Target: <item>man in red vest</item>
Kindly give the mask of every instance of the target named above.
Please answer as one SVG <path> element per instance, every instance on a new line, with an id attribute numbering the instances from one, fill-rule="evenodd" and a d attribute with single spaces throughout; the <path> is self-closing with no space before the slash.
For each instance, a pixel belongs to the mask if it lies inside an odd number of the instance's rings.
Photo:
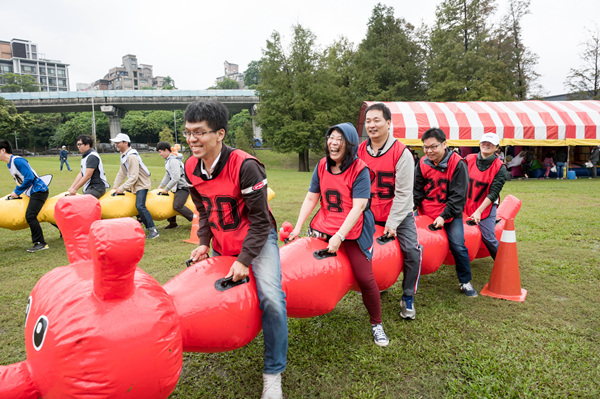
<path id="1" fill-rule="evenodd" d="M 189 104 L 185 113 L 185 135 L 193 155 L 185 163 L 186 176 L 190 184 L 190 193 L 199 214 L 198 236 L 201 244 L 191 252 L 192 261 L 206 259 L 212 239 L 213 256 L 225 255 L 237 257 L 226 277 L 233 276 L 233 281 L 244 279 L 249 273 L 250 264 L 255 278 L 262 316 L 262 321 L 265 349 L 265 356 L 263 374 L 264 386 L 261 398 L 282 398 L 281 373 L 285 370 L 288 344 L 287 317 L 285 295 L 281 287 L 281 272 L 276 223 L 268 205 L 267 197 L 267 180 L 264 167 L 257 159 L 242 151 L 226 146 L 223 141 L 228 129 L 228 112 L 224 104 L 216 102 L 197 102 Z"/>
<path id="2" fill-rule="evenodd" d="M 384 226 L 386 235 L 397 237 L 403 254 L 403 296 L 401 302 L 401 317 L 407 319 L 414 319 L 416 314 L 413 302 L 418 285 L 420 275 L 422 256 L 422 248 L 419 244 L 413 209 L 414 159 L 409 149 L 390 134 L 391 120 L 391 113 L 388 107 L 382 103 L 371 104 L 366 110 L 365 125 L 369 139 L 359 146 L 358 155 L 368 166 L 375 176 L 371 186 L 371 209 L 374 215 L 376 224 Z"/>
<path id="3" fill-rule="evenodd" d="M 435 228 L 444 227 L 448 237 L 450 250 L 455 259 L 456 269 L 461 291 L 469 297 L 477 297 L 477 292 L 470 283 L 471 279 L 470 263 L 468 251 L 465 245 L 463 223 L 463 212 L 468 192 L 469 178 L 467 164 L 461 156 L 447 148 L 445 132 L 438 128 L 431 128 L 424 133 L 422 137 L 425 156 L 420 159 L 415 171 L 415 181 L 413 193 L 415 206 L 418 210 L 419 215 L 426 215 L 434 219 L 433 224 Z"/>

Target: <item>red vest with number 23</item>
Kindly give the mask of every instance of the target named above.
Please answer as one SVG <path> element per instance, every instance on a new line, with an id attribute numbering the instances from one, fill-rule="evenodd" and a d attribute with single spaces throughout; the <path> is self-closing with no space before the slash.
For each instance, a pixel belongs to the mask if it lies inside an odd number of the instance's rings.
<path id="1" fill-rule="evenodd" d="M 424 188 L 425 195 L 418 209 L 419 215 L 426 215 L 434 219 L 440 216 L 443 212 L 446 206 L 448 191 L 448 187 L 458 163 L 465 160 L 459 155 L 453 152 L 448 161 L 447 169 L 441 170 L 431 167 L 425 163 L 426 158 L 425 156 L 420 159 L 420 167 L 423 177 L 426 181 Z M 452 218 L 445 221 L 447 223 L 453 220 Z"/>

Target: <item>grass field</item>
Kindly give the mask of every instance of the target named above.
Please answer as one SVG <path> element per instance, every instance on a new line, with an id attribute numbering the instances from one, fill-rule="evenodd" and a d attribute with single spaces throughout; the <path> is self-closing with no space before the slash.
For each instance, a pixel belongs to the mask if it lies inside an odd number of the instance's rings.
<path id="1" fill-rule="evenodd" d="M 351 292 L 327 315 L 309 319 L 289 319 L 289 342 L 288 369 L 283 376 L 284 396 L 291 398 L 427 398 L 454 397 L 477 398 L 589 398 L 600 397 L 600 209 L 600 180 L 579 179 L 574 181 L 536 180 L 507 182 L 502 195 L 512 194 L 524 201 L 516 225 L 522 287 L 529 291 L 525 303 L 516 303 L 484 297 L 468 298 L 460 293 L 454 267 L 443 266 L 433 275 L 422 276 L 415 302 L 417 319 L 408 323 L 399 317 L 402 290 L 400 282 L 382 295 L 383 321 L 392 343 L 386 349 L 373 345 L 366 311 L 358 294 Z M 42 224 L 50 250 L 34 254 L 24 251 L 31 246 L 29 229 L 16 231 L 0 230 L 0 364 L 4 365 L 25 360 L 23 321 L 28 296 L 38 279 L 51 269 L 68 263 L 64 245 L 57 230 L 49 224 Z M 262 386 L 263 342 L 261 334 L 252 343 L 237 351 L 215 354 L 185 353 L 181 378 L 171 398 L 235 398 L 258 397 Z M 285 219 L 294 223 L 312 174 L 296 172 L 297 156 L 285 156 L 259 150 L 257 154 L 267 167 L 269 185 L 277 194 L 270 204 L 280 225 Z M 180 229 L 160 231 L 161 237 L 147 243 L 144 257 L 139 266 L 163 284 L 182 270 L 193 246 L 181 241 L 189 237 L 190 223 L 179 217 Z M 67 190 L 77 173 L 59 172 L 59 157 L 27 158 L 39 174 L 54 173 L 55 179 L 51 186 L 51 196 Z M 473 284 L 478 291 L 489 281 L 493 260 L 486 258 L 472 262 Z M 153 175 L 153 189 L 157 186 L 164 173 L 163 160 L 156 154 L 142 154 Z M 102 155 L 110 184 L 118 169 L 117 155 Z M 0 172 L 0 193 L 7 194 L 15 187 L 8 170 Z M 79 158 L 71 157 L 72 166 L 78 167 Z M 311 165 L 316 164 L 317 156 L 311 159 Z M 168 222 L 158 222 L 159 229 Z"/>

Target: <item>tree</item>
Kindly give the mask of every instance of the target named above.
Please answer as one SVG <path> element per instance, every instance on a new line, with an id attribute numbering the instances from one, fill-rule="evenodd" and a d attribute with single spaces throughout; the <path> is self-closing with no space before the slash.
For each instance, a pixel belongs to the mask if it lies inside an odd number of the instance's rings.
<path id="1" fill-rule="evenodd" d="M 258 85 L 260 81 L 260 68 L 262 61 L 261 60 L 257 61 L 251 61 L 248 65 L 247 69 L 244 72 L 244 85 L 250 89 L 254 89 Z"/>
<path id="2" fill-rule="evenodd" d="M 12 102 L 6 100 L 2 97 L 0 97 L 0 138 L 7 138 L 14 137 L 14 132 L 19 132 L 26 128 L 33 123 L 33 119 L 29 113 L 27 112 L 19 114 L 16 108 Z"/>
<path id="3" fill-rule="evenodd" d="M 356 68 L 355 63 L 356 50 L 353 44 L 346 37 L 341 37 L 325 49 L 320 66 L 323 74 L 327 74 L 325 78 L 330 84 L 328 101 L 331 112 L 339 118 L 338 121 L 346 121 L 353 122 L 357 121 L 361 103 L 367 98 L 359 96 L 353 92 Z"/>
<path id="4" fill-rule="evenodd" d="M 253 155 L 255 154 L 253 147 L 253 143 L 254 139 L 252 122 L 250 120 L 246 120 L 243 125 L 237 129 L 236 134 L 235 147 L 249 153 Z"/>
<path id="5" fill-rule="evenodd" d="M 507 76 L 506 66 L 499 54 L 490 20 L 495 11 L 494 0 L 445 0 L 436 7 L 436 22 L 430 36 L 430 51 L 427 58 L 427 79 L 429 84 L 428 95 L 432 101 L 498 101 L 514 99 L 511 88 L 513 76 Z"/>
<path id="6" fill-rule="evenodd" d="M 50 139 L 48 145 L 52 146 L 56 146 L 76 143 L 76 138 L 82 134 L 92 135 L 92 112 L 82 112 L 80 113 L 66 113 L 62 115 L 65 122 L 57 127 L 54 137 Z M 96 136 L 98 141 L 107 141 L 110 136 L 109 119 L 106 115 L 98 113 L 95 114 Z"/>
<path id="7" fill-rule="evenodd" d="M 162 88 L 164 90 L 177 90 L 177 87 L 175 87 L 175 82 L 169 75 L 165 77 L 163 81 Z"/>
<path id="8" fill-rule="evenodd" d="M 260 72 L 261 80 L 256 89 L 260 101 L 258 105 L 257 120 L 262 129 L 263 137 L 278 152 L 297 152 L 299 156 L 299 171 L 309 171 L 308 159 L 309 149 L 319 149 L 323 147 L 325 133 L 330 125 L 340 122 L 341 116 L 334 105 L 340 100 L 336 96 L 337 88 L 326 68 L 320 68 L 323 58 L 315 43 L 316 39 L 314 34 L 300 25 L 293 25 L 293 40 L 286 52 L 279 33 L 273 33 L 264 50 Z"/>
<path id="9" fill-rule="evenodd" d="M 162 126 L 155 118 L 149 116 L 150 112 L 138 111 L 129 111 L 121 122 L 122 130 L 126 132 L 134 140 L 144 142 L 156 142 Z"/>
<path id="10" fill-rule="evenodd" d="M 5 92 L 36 92 L 40 91 L 39 86 L 35 78 L 29 75 L 22 75 L 14 73 L 3 73 L 0 77 L 4 83 L 4 85 L 0 87 L 0 91 Z"/>
<path id="11" fill-rule="evenodd" d="M 356 64 L 352 89 L 361 102 L 365 100 L 390 101 L 406 101 L 423 100 L 427 96 L 423 78 L 424 51 L 418 44 L 414 36 L 414 27 L 404 20 L 394 17 L 394 8 L 378 4 L 374 8 L 368 23 L 366 36 L 359 45 L 355 60 Z"/>
<path id="12" fill-rule="evenodd" d="M 569 99 L 589 99 L 600 100 L 600 29 L 596 24 L 595 31 L 585 28 L 589 37 L 586 41 L 581 43 L 584 48 L 583 52 L 579 54 L 582 65 L 578 68 L 571 68 L 568 76 L 565 82 L 565 88 L 574 94 L 569 96 Z"/>
<path id="13" fill-rule="evenodd" d="M 163 128 L 159 134 L 159 141 L 169 142 L 172 146 L 173 145 L 175 141 L 172 131 L 167 126 L 163 126 Z"/>
<path id="14" fill-rule="evenodd" d="M 63 123 L 65 119 L 61 113 L 45 113 L 43 114 L 37 114 L 33 115 L 33 123 L 28 126 L 22 133 L 19 139 L 25 146 L 30 147 L 44 148 L 45 146 L 49 146 L 53 139 L 59 126 Z M 76 144 L 74 143 L 65 143 L 68 144 Z"/>
<path id="15" fill-rule="evenodd" d="M 218 82 L 217 83 L 216 87 L 217 89 L 226 90 L 235 89 L 239 89 L 239 83 L 235 80 L 225 77 L 222 81 Z"/>

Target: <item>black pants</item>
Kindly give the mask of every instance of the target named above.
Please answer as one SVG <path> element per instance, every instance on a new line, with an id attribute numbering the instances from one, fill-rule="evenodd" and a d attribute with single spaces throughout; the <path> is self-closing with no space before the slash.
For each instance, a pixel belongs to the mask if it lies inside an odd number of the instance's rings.
<path id="1" fill-rule="evenodd" d="M 46 244 L 41 226 L 37 219 L 37 217 L 46 201 L 49 195 L 48 191 L 44 192 L 37 192 L 30 195 L 30 200 L 27 208 L 25 217 L 30 227 L 32 239 L 33 244 L 38 243 Z"/>
<path id="2" fill-rule="evenodd" d="M 189 221 L 193 220 L 194 213 L 188 208 L 185 205 L 189 196 L 189 191 L 186 189 L 178 189 L 174 194 L 173 209 L 178 212 Z M 176 223 L 176 216 L 174 216 L 170 218 L 167 220 L 171 223 Z"/>
<path id="3" fill-rule="evenodd" d="M 104 195 L 106 190 L 105 189 L 103 186 L 102 191 L 92 187 L 88 187 L 85 191 L 84 189 L 84 194 L 92 195 L 98 199 Z"/>

